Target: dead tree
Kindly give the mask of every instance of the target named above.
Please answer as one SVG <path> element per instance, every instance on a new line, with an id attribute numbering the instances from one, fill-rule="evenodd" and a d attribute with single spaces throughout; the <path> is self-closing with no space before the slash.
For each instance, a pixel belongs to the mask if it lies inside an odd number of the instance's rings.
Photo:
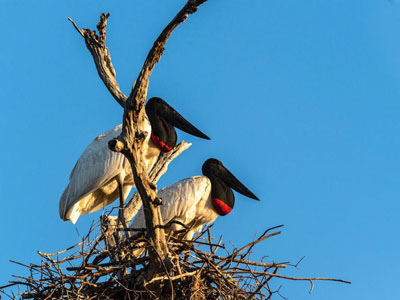
<path id="1" fill-rule="evenodd" d="M 189 0 L 159 35 L 149 52 L 128 97 L 122 93 L 116 80 L 116 75 L 106 43 L 106 27 L 109 14 L 101 14 L 100 21 L 97 25 L 98 34 L 90 29 L 80 29 L 73 20 L 69 19 L 82 37 L 93 57 L 98 74 L 113 97 L 124 108 L 122 133 L 108 144 L 112 151 L 121 152 L 130 162 L 137 191 L 124 210 L 124 229 L 104 221 L 96 223 L 85 238 L 80 243 L 60 252 L 52 253 L 39 253 L 43 260 L 40 265 L 36 264 L 24 265 L 32 272 L 29 277 L 14 276 L 19 278 L 0 288 L 1 292 L 6 293 L 5 288 L 17 285 L 27 287 L 20 294 L 21 298 L 40 299 L 147 299 L 151 298 L 170 299 L 269 299 L 280 291 L 271 289 L 269 283 L 272 278 L 310 281 L 312 290 L 314 280 L 328 280 L 350 283 L 339 279 L 323 278 L 297 278 L 278 274 L 278 270 L 285 268 L 291 264 L 259 261 L 252 261 L 249 256 L 256 245 L 267 239 L 280 234 L 277 230 L 280 226 L 268 229 L 258 238 L 239 249 L 228 250 L 222 242 L 222 236 L 216 243 L 208 227 L 192 241 L 179 239 L 173 235 L 165 235 L 164 228 L 170 224 L 163 224 L 159 206 L 163 203 L 157 196 L 156 182 L 166 170 L 170 161 L 191 145 L 183 142 L 157 162 L 149 176 L 146 172 L 142 154 L 142 145 L 147 133 L 141 131 L 145 116 L 144 105 L 149 85 L 149 78 L 155 65 L 160 59 L 163 53 L 165 44 L 175 28 L 182 23 L 207 0 Z M 142 200 L 146 222 L 146 228 L 138 230 L 123 239 L 117 239 L 120 231 L 131 231 L 126 226 L 140 206 Z M 148 250 L 142 257 L 138 258 L 131 255 L 132 251 L 142 246 Z M 106 247 L 102 246 L 102 240 L 107 240 Z M 65 257 L 58 257 L 65 252 Z M 12 298 L 16 295 L 7 294 Z"/>
<path id="2" fill-rule="evenodd" d="M 119 137 L 109 142 L 109 147 L 112 151 L 121 152 L 131 164 L 134 181 L 143 203 L 147 231 L 151 245 L 150 251 L 153 264 L 149 269 L 146 279 L 151 278 L 165 268 L 169 263 L 168 259 L 169 253 L 165 237 L 159 206 L 162 202 L 157 197 L 157 189 L 156 184 L 152 183 L 148 177 L 143 159 L 142 144 L 147 134 L 140 130 L 144 121 L 145 115 L 144 106 L 149 85 L 149 78 L 156 63 L 160 60 L 163 53 L 165 44 L 175 28 L 186 20 L 189 15 L 197 11 L 198 7 L 207 0 L 189 0 L 173 19 L 164 29 L 158 37 L 150 50 L 128 97 L 122 93 L 116 80 L 116 73 L 112 64 L 110 54 L 105 44 L 107 19 L 111 14 L 102 14 L 101 19 L 97 26 L 99 34 L 87 29 L 81 29 L 70 19 L 80 34 L 84 37 L 86 45 L 92 55 L 99 75 L 102 80 L 116 101 L 124 108 L 122 133 Z"/>

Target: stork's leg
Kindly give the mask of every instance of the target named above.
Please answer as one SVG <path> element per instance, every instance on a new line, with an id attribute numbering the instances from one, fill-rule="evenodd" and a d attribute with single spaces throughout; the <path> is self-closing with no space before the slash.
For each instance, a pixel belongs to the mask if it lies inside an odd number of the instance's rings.
<path id="1" fill-rule="evenodd" d="M 125 221 L 124 213 L 125 203 L 125 195 L 123 191 L 123 187 L 124 175 L 126 174 L 120 174 L 115 178 L 118 184 L 118 190 L 120 202 L 118 214 L 117 227 L 116 225 L 117 230 L 114 235 L 116 243 L 116 248 L 118 248 L 118 244 L 123 240 L 122 234 L 118 231 L 121 227 L 121 223 L 122 223 L 122 227 L 123 229 L 127 229 Z M 124 251 L 117 251 L 117 252 L 116 256 L 111 259 L 111 262 L 118 262 L 122 260 L 125 255 Z M 126 270 L 124 271 L 121 270 L 117 272 L 117 275 L 120 280 L 125 274 Z"/>
<path id="2" fill-rule="evenodd" d="M 118 189 L 120 202 L 119 211 L 118 226 L 116 227 L 119 227 L 119 224 L 122 223 L 124 229 L 126 229 L 126 224 L 124 214 L 125 200 L 125 196 L 123 190 L 123 176 L 117 176 L 116 178 L 118 185 Z"/>

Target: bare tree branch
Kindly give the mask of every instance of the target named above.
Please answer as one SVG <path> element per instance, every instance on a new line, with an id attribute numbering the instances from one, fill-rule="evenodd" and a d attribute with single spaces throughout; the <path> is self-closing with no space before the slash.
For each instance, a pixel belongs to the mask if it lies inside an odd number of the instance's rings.
<path id="1" fill-rule="evenodd" d="M 70 18 L 67 18 L 84 39 L 86 45 L 92 56 L 95 63 L 98 74 L 103 82 L 114 98 L 123 108 L 127 97 L 121 91 L 118 84 L 116 80 L 116 73 L 111 60 L 111 56 L 108 49 L 105 44 L 106 36 L 106 31 L 107 21 L 110 14 L 101 13 L 100 20 L 97 26 L 99 34 L 98 36 L 96 32 L 89 29 L 80 29 L 74 21 Z"/>

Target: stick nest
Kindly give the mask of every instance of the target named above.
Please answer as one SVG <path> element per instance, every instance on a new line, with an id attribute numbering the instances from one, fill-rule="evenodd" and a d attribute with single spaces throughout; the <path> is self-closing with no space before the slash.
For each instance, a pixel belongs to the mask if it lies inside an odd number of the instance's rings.
<path id="1" fill-rule="evenodd" d="M 12 276 L 17 279 L 0 288 L 1 292 L 13 299 L 89 299 L 235 299 L 270 299 L 274 294 L 280 296 L 279 289 L 273 290 L 270 286 L 270 281 L 274 278 L 309 281 L 313 288 L 313 280 L 329 280 L 346 282 L 338 279 L 320 278 L 298 278 L 279 275 L 277 271 L 291 264 L 251 260 L 250 256 L 254 247 L 269 238 L 279 234 L 279 226 L 268 229 L 261 236 L 239 249 L 235 248 L 229 250 L 222 242 L 222 236 L 218 241 L 212 238 L 209 226 L 191 241 L 183 240 L 171 235 L 167 237 L 170 255 L 168 260 L 163 262 L 164 271 L 147 279 L 147 271 L 151 262 L 146 250 L 140 257 L 133 257 L 137 250 L 152 247 L 144 230 L 129 234 L 122 238 L 118 233 L 119 242 L 117 247 L 110 247 L 100 230 L 99 224 L 92 227 L 87 235 L 78 244 L 56 253 L 37 252 L 42 257 L 41 265 L 33 264 L 27 265 L 12 261 L 29 269 L 30 277 Z M 21 288 L 16 296 L 10 288 L 17 285 Z"/>

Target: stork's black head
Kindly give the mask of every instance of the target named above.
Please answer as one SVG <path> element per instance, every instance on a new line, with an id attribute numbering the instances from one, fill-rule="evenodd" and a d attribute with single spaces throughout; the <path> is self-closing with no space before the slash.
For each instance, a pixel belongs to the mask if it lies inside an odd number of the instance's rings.
<path id="1" fill-rule="evenodd" d="M 151 138 L 154 144 L 155 144 L 159 147 L 161 151 L 166 152 L 170 151 L 176 145 L 177 139 L 175 127 L 195 136 L 209 140 L 210 138 L 195 127 L 185 119 L 173 108 L 162 99 L 154 96 L 153 98 L 149 99 L 146 105 L 146 113 L 149 119 L 152 129 Z"/>
<path id="2" fill-rule="evenodd" d="M 211 190 L 213 205 L 218 214 L 223 215 L 230 213 L 234 206 L 235 199 L 231 188 L 240 193 L 252 199 L 259 200 L 257 196 L 255 195 L 236 178 L 220 161 L 216 159 L 210 158 L 203 164 L 202 169 L 202 173 L 210 179 L 212 187 L 212 192 Z"/>

